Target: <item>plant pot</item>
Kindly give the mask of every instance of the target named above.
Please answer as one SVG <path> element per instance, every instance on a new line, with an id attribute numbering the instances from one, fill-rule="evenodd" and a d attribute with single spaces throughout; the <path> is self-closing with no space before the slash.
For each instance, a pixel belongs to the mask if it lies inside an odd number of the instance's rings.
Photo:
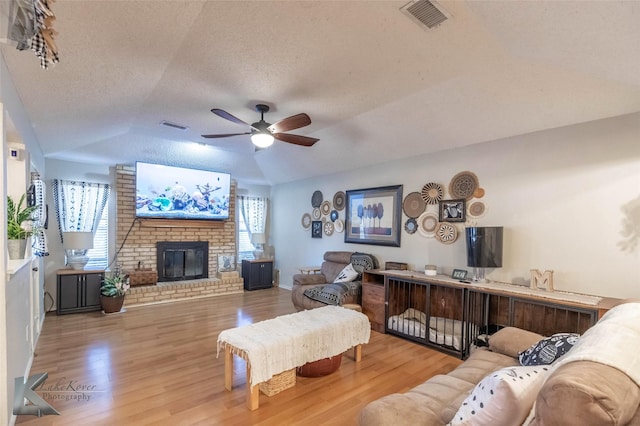
<path id="1" fill-rule="evenodd" d="M 120 312 L 122 308 L 124 302 L 125 296 L 124 295 L 120 296 L 110 297 L 105 296 L 101 296 L 101 303 L 104 314 Z"/>
<path id="2" fill-rule="evenodd" d="M 9 255 L 9 259 L 24 259 L 26 250 L 27 240 L 25 239 L 18 240 L 14 239 L 8 239 L 7 242 L 8 251 Z"/>

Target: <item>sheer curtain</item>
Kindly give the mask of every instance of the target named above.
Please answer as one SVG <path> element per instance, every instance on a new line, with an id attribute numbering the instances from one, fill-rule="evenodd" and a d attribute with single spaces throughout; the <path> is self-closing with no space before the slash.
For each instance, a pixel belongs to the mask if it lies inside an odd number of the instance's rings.
<path id="1" fill-rule="evenodd" d="M 110 188 L 108 184 L 93 183 L 77 181 L 59 180 L 53 180 L 53 188 L 56 212 L 61 241 L 63 241 L 62 233 L 67 231 L 90 232 L 95 232 L 108 199 Z"/>
<path id="2" fill-rule="evenodd" d="M 247 196 L 238 196 L 238 205 L 247 229 L 249 238 L 250 240 L 253 233 L 265 233 L 266 223 L 266 218 L 269 199 L 265 197 Z"/>

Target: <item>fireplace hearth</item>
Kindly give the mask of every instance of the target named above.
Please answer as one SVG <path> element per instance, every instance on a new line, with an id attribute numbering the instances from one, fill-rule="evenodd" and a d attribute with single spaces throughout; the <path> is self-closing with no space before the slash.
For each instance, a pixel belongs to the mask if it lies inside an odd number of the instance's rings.
<path id="1" fill-rule="evenodd" d="M 157 260 L 158 282 L 190 280 L 204 278 L 208 278 L 208 242 L 197 241 L 187 242 L 164 242 L 156 242 L 157 252 Z"/>

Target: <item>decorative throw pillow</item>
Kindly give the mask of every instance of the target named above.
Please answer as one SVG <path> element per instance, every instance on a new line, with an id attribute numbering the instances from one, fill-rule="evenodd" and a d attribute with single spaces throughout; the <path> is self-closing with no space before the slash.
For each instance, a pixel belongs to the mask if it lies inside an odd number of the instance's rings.
<path id="1" fill-rule="evenodd" d="M 473 391 L 463 402 L 458 411 L 448 425 L 476 425 L 509 426 L 522 423 L 528 415 L 548 373 L 549 367 L 545 366 L 515 366 L 504 368 L 489 374 L 477 384 Z"/>
<path id="2" fill-rule="evenodd" d="M 236 269 L 235 255 L 218 255 L 218 272 L 224 272 L 235 271 Z"/>
<path id="3" fill-rule="evenodd" d="M 355 280 L 358 276 L 358 272 L 353 268 L 352 264 L 348 264 L 337 276 L 334 281 L 334 283 L 347 282 L 349 282 Z"/>
<path id="4" fill-rule="evenodd" d="M 551 364 L 570 350 L 578 340 L 581 335 L 573 333 L 558 333 L 546 338 L 545 338 L 534 344 L 528 349 L 520 353 L 518 357 L 521 364 L 525 366 L 538 365 L 547 365 Z"/>

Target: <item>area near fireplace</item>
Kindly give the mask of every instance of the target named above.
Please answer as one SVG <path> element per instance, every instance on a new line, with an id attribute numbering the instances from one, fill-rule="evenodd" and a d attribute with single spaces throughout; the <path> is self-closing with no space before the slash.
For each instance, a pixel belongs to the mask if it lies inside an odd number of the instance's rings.
<path id="1" fill-rule="evenodd" d="M 159 281 L 157 285 L 147 285 L 133 286 L 127 296 L 126 306 L 194 297 L 203 297 L 220 294 L 238 293 L 243 291 L 243 283 L 241 277 L 217 278 L 217 260 L 219 254 L 237 254 L 235 207 L 236 182 L 232 181 L 230 199 L 230 220 L 205 223 L 183 220 L 154 222 L 149 220 L 144 222 L 135 220 L 135 166 L 117 165 L 116 172 L 117 212 L 116 247 L 120 247 L 127 238 L 118 255 L 116 263 L 122 270 L 134 270 L 141 265 L 154 268 L 160 276 L 161 271 L 158 267 L 157 243 L 206 243 L 206 261 L 202 257 L 203 274 L 193 274 L 192 265 L 187 266 L 187 273 L 182 277 L 171 276 L 172 280 Z M 173 260 L 180 258 L 181 254 L 175 254 Z M 169 275 L 178 275 L 175 271 Z"/>

